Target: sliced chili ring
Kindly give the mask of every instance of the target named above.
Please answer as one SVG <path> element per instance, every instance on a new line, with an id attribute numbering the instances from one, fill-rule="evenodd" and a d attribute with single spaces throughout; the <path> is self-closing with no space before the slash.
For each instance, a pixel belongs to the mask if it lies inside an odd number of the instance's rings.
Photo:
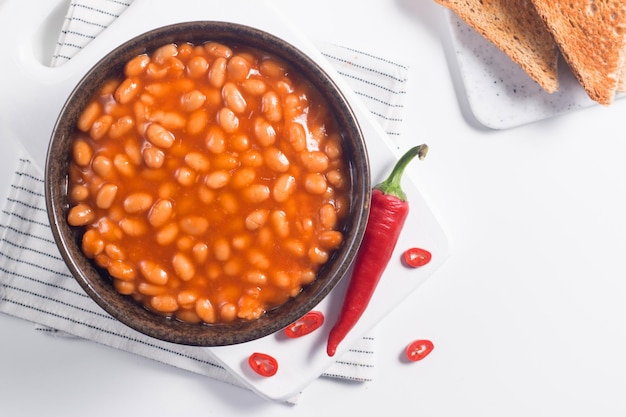
<path id="1" fill-rule="evenodd" d="M 432 341 L 424 339 L 418 339 L 420 340 L 415 340 L 408 345 L 406 349 L 406 355 L 407 359 L 413 362 L 419 361 L 426 357 L 434 349 L 434 345 Z"/>
<path id="2" fill-rule="evenodd" d="M 403 254 L 403 260 L 404 264 L 410 267 L 415 268 L 423 266 L 429 263 L 432 258 L 432 254 L 428 251 L 421 248 L 414 247 L 406 250 Z"/>
<path id="3" fill-rule="evenodd" d="M 276 374 L 278 370 L 278 362 L 275 358 L 270 355 L 263 353 L 255 352 L 250 355 L 248 359 L 248 363 L 252 370 L 258 374 L 265 377 L 270 377 Z"/>
<path id="4" fill-rule="evenodd" d="M 322 312 L 318 311 L 310 311 L 300 318 L 285 328 L 284 331 L 285 335 L 290 338 L 296 338 L 304 336 L 311 333 L 320 327 L 321 327 L 324 321 L 324 316 Z"/>

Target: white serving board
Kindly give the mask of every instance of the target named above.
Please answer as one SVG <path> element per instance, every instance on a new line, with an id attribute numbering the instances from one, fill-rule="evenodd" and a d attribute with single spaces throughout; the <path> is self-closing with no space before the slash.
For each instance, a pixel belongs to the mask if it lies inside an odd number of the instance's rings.
<path id="1" fill-rule="evenodd" d="M 11 17 L 0 22 L 0 32 L 5 32 L 3 39 L 15 39 L 15 42 L 0 42 L 0 54 L 8 58 L 3 64 L 3 75 L 0 79 L 0 91 L 6 95 L 0 103 L 0 122 L 15 137 L 19 137 L 36 164 L 43 168 L 49 137 L 57 116 L 72 88 L 94 63 L 116 46 L 145 31 L 176 22 L 202 20 L 224 20 L 253 26 L 284 38 L 309 55 L 327 71 L 344 91 L 358 117 L 368 145 L 373 183 L 381 181 L 390 171 L 398 157 L 389 139 L 364 106 L 314 46 L 295 29 L 298 22 L 288 22 L 269 2 L 237 0 L 218 2 L 207 0 L 135 0 L 125 13 L 70 61 L 57 68 L 50 68 L 38 61 L 33 46 L 38 41 L 39 27 L 54 10 L 56 3 L 42 1 L 39 8 L 21 0 L 6 0 L 5 9 Z M 343 280 L 317 308 L 325 314 L 326 321 L 321 329 L 303 338 L 287 340 L 279 333 L 246 344 L 206 349 L 207 355 L 220 362 L 244 384 L 263 397 L 276 400 L 289 399 L 318 377 L 355 341 L 369 330 L 440 267 L 447 258 L 449 251 L 448 241 L 433 212 L 410 179 L 410 173 L 403 184 L 412 208 L 392 260 L 364 316 L 342 344 L 334 358 L 326 356 L 326 337 L 337 315 L 347 280 Z M 271 378 L 262 378 L 252 373 L 247 364 L 247 357 L 256 350 L 270 354 L 279 360 L 279 372 Z M 434 254 L 431 263 L 419 269 L 407 269 L 400 264 L 400 253 L 410 246 L 421 246 Z M 413 168 L 418 172 L 420 162 L 415 162 Z"/>
<path id="2" fill-rule="evenodd" d="M 494 129 L 505 129 L 519 126 L 598 104 L 589 98 L 563 59 L 559 60 L 559 77 L 560 87 L 559 91 L 551 94 L 547 93 L 504 53 L 469 26 L 452 11 L 446 9 L 445 13 L 451 36 L 451 44 L 458 66 L 458 70 L 470 108 L 476 120 L 485 126 Z"/>

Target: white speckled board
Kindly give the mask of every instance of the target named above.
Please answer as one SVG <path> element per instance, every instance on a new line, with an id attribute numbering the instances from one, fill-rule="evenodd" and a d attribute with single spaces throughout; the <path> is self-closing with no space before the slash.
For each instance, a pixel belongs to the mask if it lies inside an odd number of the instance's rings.
<path id="1" fill-rule="evenodd" d="M 560 88 L 558 92 L 551 94 L 547 93 L 505 54 L 470 27 L 453 12 L 446 10 L 451 36 L 451 44 L 457 59 L 459 74 L 462 80 L 470 108 L 477 121 L 487 127 L 494 129 L 506 129 L 551 117 L 567 112 L 588 107 L 597 104 L 589 98 L 563 60 L 559 61 L 559 76 Z"/>

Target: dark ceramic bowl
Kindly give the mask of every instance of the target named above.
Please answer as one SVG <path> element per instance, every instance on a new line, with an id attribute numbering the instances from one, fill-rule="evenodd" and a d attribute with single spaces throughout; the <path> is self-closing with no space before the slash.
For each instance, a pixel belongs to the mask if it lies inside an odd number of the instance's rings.
<path id="1" fill-rule="evenodd" d="M 180 344 L 199 346 L 220 346 L 241 343 L 260 338 L 282 329 L 316 306 L 333 288 L 346 273 L 360 244 L 369 214 L 370 174 L 367 152 L 361 130 L 349 103 L 333 81 L 312 59 L 290 44 L 267 33 L 249 27 L 223 22 L 200 21 L 177 24 L 157 29 L 138 36 L 118 47 L 95 65 L 76 86 L 61 111 L 51 137 L 45 171 L 45 193 L 51 228 L 61 254 L 74 277 L 91 298 L 102 308 L 121 322 L 142 333 L 158 339 Z M 352 190 L 350 209 L 343 232 L 346 237 L 341 247 L 333 252 L 329 260 L 319 272 L 315 281 L 304 288 L 301 293 L 283 305 L 268 312 L 260 318 L 252 321 L 237 321 L 226 324 L 189 324 L 150 312 L 131 298 L 120 295 L 113 287 L 109 276 L 83 255 L 80 244 L 82 231 L 69 225 L 66 219 L 69 207 L 67 191 L 70 144 L 79 114 L 104 80 L 123 73 L 124 64 L 138 54 L 149 53 L 166 43 L 203 43 L 207 41 L 216 41 L 228 44 L 244 44 L 269 52 L 281 58 L 306 77 L 326 98 L 338 121 L 343 138 L 344 153 L 350 157 L 348 163 Z"/>

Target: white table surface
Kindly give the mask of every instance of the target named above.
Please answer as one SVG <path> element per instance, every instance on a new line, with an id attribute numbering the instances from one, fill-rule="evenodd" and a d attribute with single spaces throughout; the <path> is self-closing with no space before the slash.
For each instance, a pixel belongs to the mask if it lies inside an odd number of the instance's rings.
<path id="1" fill-rule="evenodd" d="M 445 266 L 377 326 L 377 357 L 375 381 L 362 384 L 320 378 L 307 388 L 296 406 L 269 402 L 244 390 L 89 342 L 50 337 L 34 331 L 31 323 L 0 315 L 0 414 L 7 416 L 213 415 L 228 416 L 249 413 L 260 416 L 382 415 L 392 409 L 416 416 L 623 416 L 626 412 L 626 264 L 623 260 L 626 247 L 626 130 L 624 124 L 625 100 L 619 100 L 610 107 L 594 107 L 512 129 L 498 131 L 484 128 L 473 122 L 454 71 L 455 62 L 447 47 L 448 31 L 443 9 L 430 0 L 319 0 L 312 2 L 277 0 L 309 36 L 405 59 L 411 65 L 406 107 L 406 136 L 397 142 L 401 150 L 422 141 L 430 145 L 429 157 L 421 163 L 416 182 L 444 224 L 452 244 L 452 254 Z M 409 364 L 402 360 L 402 349 L 414 338 L 431 338 L 436 348 L 424 361 Z M 4 186 L 14 164 L 0 151 L 0 172 Z M 53 48 L 44 46 L 42 55 Z"/>

